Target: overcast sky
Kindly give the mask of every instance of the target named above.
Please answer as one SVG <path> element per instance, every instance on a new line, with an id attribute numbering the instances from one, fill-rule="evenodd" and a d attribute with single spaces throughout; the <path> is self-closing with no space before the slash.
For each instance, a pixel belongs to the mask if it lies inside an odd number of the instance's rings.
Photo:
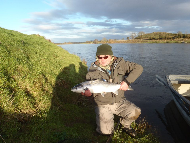
<path id="1" fill-rule="evenodd" d="M 100 40 L 105 37 L 107 39 L 125 39 L 131 35 L 131 33 L 137 33 L 142 31 L 146 33 L 157 32 L 164 32 L 177 33 L 179 30 L 183 33 L 190 33 L 190 0 L 1 0 L 0 7 L 0 27 L 21 32 L 25 34 L 39 34 L 55 42 L 69 42 L 88 41 L 96 39 Z"/>

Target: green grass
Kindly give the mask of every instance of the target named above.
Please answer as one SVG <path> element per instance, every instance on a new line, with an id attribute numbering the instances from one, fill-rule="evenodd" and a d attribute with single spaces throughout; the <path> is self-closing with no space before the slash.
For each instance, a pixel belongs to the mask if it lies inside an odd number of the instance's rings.
<path id="1" fill-rule="evenodd" d="M 87 72 L 87 66 L 83 64 L 78 56 L 70 54 L 68 52 L 52 43 L 47 41 L 44 37 L 36 35 L 27 35 L 17 32 L 0 28 L 0 119 L 1 123 L 0 130 L 1 137 L 7 142 L 57 142 L 66 138 L 85 138 L 89 133 L 83 133 L 79 130 L 85 130 L 83 123 L 88 123 L 86 129 L 89 130 L 88 126 L 92 127 L 91 122 L 95 121 L 93 109 L 88 109 L 82 104 L 84 99 L 81 95 L 73 93 L 70 90 L 74 85 L 85 80 L 85 76 Z"/>
<path id="2" fill-rule="evenodd" d="M 129 136 L 126 132 L 123 131 L 123 127 L 121 125 L 119 126 L 118 127 L 114 133 L 114 135 L 112 139 L 112 142 L 129 143 L 159 143 L 159 141 L 157 137 L 155 136 L 156 132 L 156 130 L 153 130 L 153 129 L 145 119 L 146 118 L 139 120 L 139 123 L 137 123 L 133 122 L 131 126 L 132 126 L 133 130 L 134 128 L 137 133 L 137 136 L 133 137 Z"/>
<path id="3" fill-rule="evenodd" d="M 43 36 L 35 35 L 27 35 L 17 32 L 0 28 L 0 142 L 7 143 L 15 142 L 16 143 L 38 143 L 36 142 L 45 143 L 55 143 L 62 142 L 66 143 L 73 142 L 77 143 L 94 142 L 105 143 L 109 136 L 96 135 L 95 127 L 96 129 L 95 113 L 93 108 L 89 99 L 79 94 L 73 93 L 70 89 L 75 85 L 85 80 L 85 76 L 87 72 L 87 66 L 82 62 L 78 56 L 70 54 L 65 50 L 46 40 Z"/>

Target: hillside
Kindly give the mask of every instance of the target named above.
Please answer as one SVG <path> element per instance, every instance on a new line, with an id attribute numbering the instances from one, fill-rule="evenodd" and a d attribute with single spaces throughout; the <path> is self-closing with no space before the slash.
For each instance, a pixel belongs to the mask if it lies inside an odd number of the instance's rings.
<path id="1" fill-rule="evenodd" d="M 175 33 L 160 32 L 146 33 L 147 34 L 139 32 L 139 35 L 135 38 L 138 39 L 147 39 L 151 40 L 156 39 L 172 39 L 185 38 L 189 39 L 190 38 L 190 34 L 182 34 L 181 32 Z"/>
<path id="2" fill-rule="evenodd" d="M 87 109 L 84 105 L 80 104 L 83 99 L 81 95 L 73 93 L 70 90 L 74 85 L 85 80 L 85 76 L 87 72 L 87 66 L 83 64 L 78 56 L 70 54 L 63 49 L 48 41 L 44 37 L 37 35 L 27 35 L 17 32 L 0 28 L 0 120 L 1 124 L 0 129 L 0 142 L 27 142 L 56 142 L 70 138 L 74 139 L 80 136 L 87 136 L 88 134 L 77 131 L 85 128 L 81 125 L 84 119 L 90 120 L 94 119 L 94 113 L 91 109 Z"/>
<path id="3" fill-rule="evenodd" d="M 46 41 L 44 37 L 35 35 L 25 35 L 21 33 L 13 31 L 7 30 L 0 28 L 0 43 L 1 53 L 0 73 L 1 79 L 0 83 L 1 87 L 0 94 L 2 95 L 1 100 L 5 102 L 1 106 L 5 112 L 10 113 L 17 113 L 38 114 L 36 108 L 41 111 L 48 111 L 50 107 L 49 103 L 43 106 L 42 102 L 49 102 L 54 94 L 53 91 L 55 86 L 60 78 L 63 80 L 58 82 L 68 81 L 64 84 L 74 85 L 83 79 L 78 74 L 83 74 L 83 78 L 84 78 L 87 67 L 83 65 L 79 57 L 74 55 L 69 54 L 68 52 L 50 42 Z M 67 72 L 74 75 L 67 76 Z M 65 72 L 65 74 L 62 73 Z"/>

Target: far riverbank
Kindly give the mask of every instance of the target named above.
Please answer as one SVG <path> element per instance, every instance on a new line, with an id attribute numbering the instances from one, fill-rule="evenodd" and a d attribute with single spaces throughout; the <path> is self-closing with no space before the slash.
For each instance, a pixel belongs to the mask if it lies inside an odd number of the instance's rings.
<path id="1" fill-rule="evenodd" d="M 80 42 L 71 42 L 57 43 L 53 43 L 57 45 L 73 44 L 112 44 L 127 43 L 190 43 L 190 39 L 178 38 L 179 39 L 170 40 L 172 39 L 166 40 L 155 40 L 141 39 L 137 39 L 121 40 L 109 40 L 105 42 L 100 41 L 96 42 L 92 41 Z"/>

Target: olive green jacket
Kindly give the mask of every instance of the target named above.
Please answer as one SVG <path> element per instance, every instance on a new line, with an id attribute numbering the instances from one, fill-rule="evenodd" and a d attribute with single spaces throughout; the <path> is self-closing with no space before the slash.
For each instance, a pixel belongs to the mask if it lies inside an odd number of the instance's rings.
<path id="1" fill-rule="evenodd" d="M 140 65 L 132 62 L 126 61 L 122 58 L 118 58 L 116 56 L 111 66 L 111 75 L 110 75 L 103 69 L 98 66 L 97 62 L 92 63 L 86 76 L 86 80 L 94 80 L 98 79 L 103 80 L 103 79 L 109 82 L 118 83 L 118 84 L 124 81 L 129 85 L 135 81 L 141 74 L 143 70 L 143 67 Z M 120 101 L 124 98 L 124 92 L 123 90 L 119 90 L 118 93 L 118 95 L 114 95 L 116 94 L 110 92 L 105 94 L 104 97 L 100 94 L 93 94 L 94 100 L 96 105 L 103 105 L 116 103 Z"/>

